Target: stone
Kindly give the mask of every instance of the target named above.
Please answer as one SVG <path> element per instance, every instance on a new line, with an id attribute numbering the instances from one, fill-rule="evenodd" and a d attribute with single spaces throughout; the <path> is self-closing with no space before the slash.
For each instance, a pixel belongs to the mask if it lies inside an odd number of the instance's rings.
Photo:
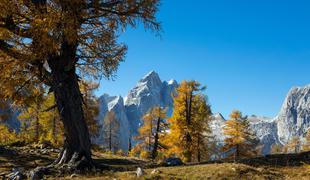
<path id="1" fill-rule="evenodd" d="M 138 167 L 136 171 L 136 173 L 137 177 L 141 177 L 145 175 L 146 174 L 144 170 L 142 168 Z"/>
<path id="2" fill-rule="evenodd" d="M 151 173 L 152 175 L 156 175 L 161 173 L 158 169 L 154 169 Z"/>

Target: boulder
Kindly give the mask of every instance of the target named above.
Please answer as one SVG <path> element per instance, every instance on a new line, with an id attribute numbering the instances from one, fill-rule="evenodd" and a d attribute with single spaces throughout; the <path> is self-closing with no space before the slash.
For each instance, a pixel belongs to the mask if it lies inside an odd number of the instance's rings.
<path id="1" fill-rule="evenodd" d="M 142 168 L 138 167 L 136 171 L 136 173 L 137 177 L 141 177 L 145 175 L 146 174 L 144 170 Z"/>

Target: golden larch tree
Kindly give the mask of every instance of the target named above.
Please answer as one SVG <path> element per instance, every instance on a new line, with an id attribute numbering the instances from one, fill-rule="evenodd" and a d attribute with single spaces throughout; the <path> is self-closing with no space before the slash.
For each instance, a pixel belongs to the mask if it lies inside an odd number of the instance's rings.
<path id="1" fill-rule="evenodd" d="M 121 132 L 120 131 L 120 124 L 118 120 L 114 111 L 108 111 L 105 116 L 103 124 L 103 140 L 104 140 L 103 144 L 107 150 L 108 149 L 110 152 L 118 150 L 119 146 L 119 137 Z"/>
<path id="2" fill-rule="evenodd" d="M 229 155 L 228 151 L 233 151 L 232 155 L 233 155 L 234 160 L 236 160 L 242 157 L 247 157 L 251 156 L 256 155 L 256 148 L 259 142 L 254 132 L 251 130 L 249 122 L 247 118 L 248 117 L 243 117 L 241 112 L 237 110 L 234 110 L 230 115 L 230 120 L 226 121 L 224 129 L 224 133 L 226 137 L 225 140 L 225 144 L 222 149 L 225 153 Z"/>
<path id="3" fill-rule="evenodd" d="M 161 141 L 161 139 L 166 133 L 168 126 L 167 121 L 166 123 L 167 113 L 167 109 L 163 108 L 162 109 L 160 106 L 156 106 L 152 108 L 143 116 L 143 124 L 139 129 L 139 134 L 135 139 L 139 141 L 139 144 L 137 145 L 140 149 L 140 151 L 147 151 L 148 157 L 154 160 L 157 157 L 159 149 L 164 147 Z"/>
<path id="4" fill-rule="evenodd" d="M 202 146 L 203 138 L 204 133 L 207 133 L 208 121 L 210 113 L 210 107 L 207 103 L 204 96 L 201 95 L 201 92 L 206 88 L 201 86 L 200 82 L 194 81 L 182 81 L 180 85 L 177 89 L 177 94 L 174 98 L 174 106 L 173 113 L 171 118 L 169 118 L 170 130 L 166 140 L 170 147 L 168 153 L 177 155 L 177 156 L 181 157 L 184 161 L 188 162 L 193 160 L 193 154 L 197 153 L 197 159 L 199 159 Z"/>
<path id="5" fill-rule="evenodd" d="M 64 147 L 54 164 L 58 166 L 68 164 L 70 169 L 81 169 L 93 167 L 93 162 L 91 156 L 91 146 L 90 137 L 83 110 L 83 101 L 78 82 L 82 79 L 98 80 L 102 77 L 111 78 L 116 71 L 120 63 L 124 58 L 127 48 L 124 44 L 118 42 L 117 38 L 128 27 L 136 28 L 138 23 L 142 23 L 146 29 L 150 29 L 159 32 L 160 26 L 156 19 L 156 15 L 159 5 L 159 0 L 58 0 L 0 0 L 0 98 L 5 100 L 9 99 L 18 104 L 22 104 L 25 99 L 32 98 L 31 90 L 36 87 L 44 87 L 45 93 L 53 91 L 61 121 L 64 126 Z"/>
<path id="6" fill-rule="evenodd" d="M 306 152 L 304 151 L 310 151 L 310 127 L 306 132 L 305 138 L 304 142 L 305 141 L 302 146 L 302 151 Z"/>

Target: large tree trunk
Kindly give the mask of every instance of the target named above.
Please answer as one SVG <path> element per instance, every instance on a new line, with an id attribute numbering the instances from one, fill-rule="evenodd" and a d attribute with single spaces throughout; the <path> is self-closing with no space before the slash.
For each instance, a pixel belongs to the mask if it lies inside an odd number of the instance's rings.
<path id="1" fill-rule="evenodd" d="M 60 153 L 58 158 L 55 162 L 55 164 L 60 165 L 68 165 L 73 168 L 79 169 L 92 168 L 93 164 L 91 157 L 91 145 L 90 138 L 87 125 L 84 116 L 82 105 L 83 100 L 79 87 L 78 82 L 78 78 L 75 72 L 75 68 L 73 68 L 69 71 L 65 71 L 64 68 L 52 68 L 52 72 L 53 80 L 54 87 L 53 88 L 57 105 L 60 115 L 61 120 L 64 126 L 64 133 L 65 137 L 63 150 Z"/>

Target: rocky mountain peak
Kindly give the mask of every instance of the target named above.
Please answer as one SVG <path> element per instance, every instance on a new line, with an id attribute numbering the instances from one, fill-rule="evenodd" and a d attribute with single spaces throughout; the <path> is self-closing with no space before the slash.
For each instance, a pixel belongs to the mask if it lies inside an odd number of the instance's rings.
<path id="1" fill-rule="evenodd" d="M 145 75 L 139 82 L 138 84 L 141 83 L 149 83 L 153 85 L 157 85 L 157 84 L 161 83 L 161 80 L 157 72 L 153 71 L 151 71 Z"/>
<path id="2" fill-rule="evenodd" d="M 213 114 L 212 119 L 220 121 L 225 121 L 225 119 L 222 114 L 218 112 L 218 113 Z"/>
<path id="3" fill-rule="evenodd" d="M 293 137 L 303 137 L 310 125 L 310 85 L 303 87 L 295 87 L 290 90 L 288 94 L 276 119 L 278 127 L 278 135 L 281 143 L 285 144 L 289 142 Z"/>

